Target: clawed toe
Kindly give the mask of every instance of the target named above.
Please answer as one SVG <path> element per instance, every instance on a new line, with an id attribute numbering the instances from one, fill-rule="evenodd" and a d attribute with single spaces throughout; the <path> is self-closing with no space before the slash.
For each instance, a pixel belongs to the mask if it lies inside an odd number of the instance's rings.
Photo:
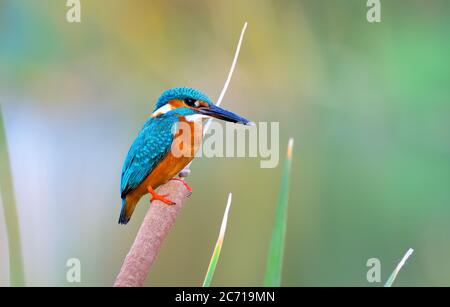
<path id="1" fill-rule="evenodd" d="M 152 197 L 150 201 L 150 203 L 156 200 L 158 200 L 166 204 L 167 205 L 175 205 L 176 203 L 171 200 L 166 198 L 169 195 L 167 194 L 161 195 L 156 193 L 153 189 L 154 188 L 148 187 L 148 191 L 151 195 Z"/>

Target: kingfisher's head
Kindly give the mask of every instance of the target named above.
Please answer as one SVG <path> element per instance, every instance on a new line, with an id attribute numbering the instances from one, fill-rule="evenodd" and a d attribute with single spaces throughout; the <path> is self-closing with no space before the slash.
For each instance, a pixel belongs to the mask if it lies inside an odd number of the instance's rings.
<path id="1" fill-rule="evenodd" d="M 191 121 L 207 117 L 211 117 L 235 123 L 238 123 L 246 125 L 254 125 L 254 123 L 238 115 L 214 105 L 210 98 L 203 93 L 195 89 L 183 87 L 184 88 L 173 88 L 162 93 L 158 100 L 154 111 L 152 115 L 154 117 L 164 116 L 163 115 L 184 117 L 186 120 Z"/>

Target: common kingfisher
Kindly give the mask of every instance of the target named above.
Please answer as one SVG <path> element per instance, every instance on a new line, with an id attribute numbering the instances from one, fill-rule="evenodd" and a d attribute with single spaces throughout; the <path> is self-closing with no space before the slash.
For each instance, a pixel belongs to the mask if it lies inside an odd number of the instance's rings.
<path id="1" fill-rule="evenodd" d="M 168 205 L 176 204 L 167 197 L 154 192 L 159 186 L 171 180 L 181 180 L 189 192 L 192 189 L 182 180 L 174 177 L 190 163 L 198 150 L 203 138 L 202 123 L 203 119 L 210 117 L 246 125 L 255 125 L 251 121 L 217 106 L 203 93 L 195 89 L 183 87 L 185 88 L 173 88 L 162 93 L 151 116 L 149 117 L 129 150 L 122 169 L 121 182 L 121 189 L 122 207 L 118 224 L 124 224 L 128 223 L 140 198 L 149 192 L 152 196 L 151 201 L 159 200 Z M 188 125 L 193 140 L 190 144 L 188 149 L 189 155 L 182 155 L 174 154 L 171 145 L 182 137 L 179 127 L 182 122 Z"/>

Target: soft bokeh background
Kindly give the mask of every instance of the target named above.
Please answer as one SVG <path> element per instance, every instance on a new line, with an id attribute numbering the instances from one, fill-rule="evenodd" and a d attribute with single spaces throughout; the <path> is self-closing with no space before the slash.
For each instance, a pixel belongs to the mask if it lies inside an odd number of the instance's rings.
<path id="1" fill-rule="evenodd" d="M 129 226 L 116 225 L 120 207 L 119 186 L 121 166 L 129 146 L 164 89 L 184 85 L 199 88 L 216 100 L 225 80 L 244 21 L 250 22 L 236 71 L 223 105 L 255 121 L 280 121 L 280 149 L 285 149 L 289 135 L 296 138 L 283 286 L 366 285 L 367 258 L 380 258 L 384 282 L 409 246 L 416 250 L 395 284 L 405 286 L 450 285 L 450 118 L 450 39 L 450 1 L 382 1 L 382 23 L 372 25 L 366 21 L 366 0 L 324 1 L 206 1 L 82 0 L 82 24 L 67 24 L 65 1 L 0 0 L 0 98 L 5 120 L 21 229 L 27 284 L 71 286 L 66 281 L 66 260 L 73 257 L 82 261 L 82 285 L 111 285 L 131 244 L 148 205 L 148 196 L 142 201 Z M 195 192 L 164 245 L 146 285 L 197 286 L 202 282 L 217 235 L 228 192 L 235 193 L 228 230 L 213 286 L 247 286 L 262 285 L 281 168 L 260 169 L 258 159 L 203 159 L 196 160 L 189 180 Z M 8 257 L 4 221 L 0 225 L 0 285 L 8 285 Z"/>

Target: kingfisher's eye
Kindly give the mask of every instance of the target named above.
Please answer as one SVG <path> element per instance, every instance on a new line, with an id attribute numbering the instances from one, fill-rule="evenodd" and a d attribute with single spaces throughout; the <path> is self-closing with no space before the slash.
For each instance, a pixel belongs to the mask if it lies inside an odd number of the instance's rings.
<path id="1" fill-rule="evenodd" d="M 188 106 L 194 106 L 198 107 L 199 103 L 197 102 L 199 101 L 192 98 L 187 98 L 186 97 L 185 102 Z"/>

